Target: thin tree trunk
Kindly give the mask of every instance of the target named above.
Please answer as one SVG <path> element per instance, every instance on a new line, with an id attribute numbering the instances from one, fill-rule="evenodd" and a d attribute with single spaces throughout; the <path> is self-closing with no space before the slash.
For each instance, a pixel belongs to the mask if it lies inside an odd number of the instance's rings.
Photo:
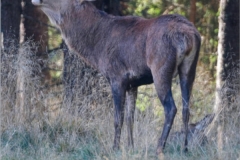
<path id="1" fill-rule="evenodd" d="M 16 96 L 15 113 L 15 121 L 18 123 L 25 123 L 26 113 L 26 107 L 23 106 L 26 104 L 25 96 L 25 88 L 24 84 L 26 76 L 24 74 L 23 68 L 27 67 L 23 65 L 25 65 L 23 59 L 21 55 L 25 53 L 24 52 L 23 48 L 19 48 L 19 54 L 21 54 L 16 57 L 18 57 L 17 62 L 18 67 L 16 75 L 17 79 L 16 86 Z"/>
<path id="2" fill-rule="evenodd" d="M 239 0 L 221 0 L 220 3 L 219 29 L 219 33 L 218 35 L 219 39 L 218 50 L 217 75 L 216 87 L 217 89 L 216 96 L 216 100 L 214 109 L 218 116 L 217 123 L 216 122 L 217 130 L 217 134 L 219 151 L 221 152 L 225 143 L 227 142 L 226 136 L 230 123 L 234 118 L 239 119 L 238 117 L 234 117 L 236 112 L 237 113 L 240 111 L 239 106 L 236 105 L 236 102 L 239 98 L 239 86 L 240 88 L 239 79 Z"/>
<path id="3" fill-rule="evenodd" d="M 97 0 L 99 1 L 95 1 L 93 2 L 96 7 L 101 10 L 105 10 L 106 8 L 105 4 L 106 6 L 105 1 L 107 0 Z"/>
<path id="4" fill-rule="evenodd" d="M 29 96 L 31 96 L 28 92 L 30 86 L 28 86 L 29 79 L 32 76 L 38 77 L 42 76 L 39 74 L 41 73 L 33 72 L 34 69 L 28 66 L 28 62 L 32 61 L 29 55 L 34 53 L 40 59 L 44 59 L 48 56 L 46 56 L 48 44 L 48 31 L 47 24 L 48 20 L 47 16 L 45 16 L 43 12 L 36 7 L 32 5 L 31 0 L 23 0 L 24 4 L 23 5 L 23 23 L 21 29 L 21 33 L 24 37 L 23 38 L 23 43 L 28 43 L 28 45 L 32 44 L 36 44 L 36 46 L 31 46 L 31 51 L 26 51 L 23 46 L 28 47 L 22 44 L 19 54 L 18 59 L 19 66 L 17 72 L 17 83 L 16 88 L 17 94 L 15 107 L 17 112 L 16 113 L 18 121 L 24 123 L 29 119 L 31 110 L 29 104 L 31 104 Z M 34 74 L 29 77 L 28 73 L 32 73 Z M 30 72 L 26 73 L 26 71 L 27 70 Z M 38 61 L 33 63 L 39 63 Z"/>
<path id="5" fill-rule="evenodd" d="M 48 27 L 47 25 L 48 21 L 48 17 L 39 9 L 31 3 L 31 0 L 23 0 L 24 2 L 23 12 L 24 22 L 25 33 L 24 40 L 25 41 L 29 39 L 31 39 L 39 45 L 38 48 L 38 50 L 36 52 L 38 56 L 42 56 L 47 52 L 48 42 Z"/>
<path id="6" fill-rule="evenodd" d="M 19 36 L 20 29 L 21 11 L 21 0 L 2 0 L 1 9 L 1 31 L 3 34 L 3 44 L 4 48 L 7 48 L 11 46 L 11 45 L 13 41 L 15 45 L 18 45 L 20 39 Z"/>
<path id="7" fill-rule="evenodd" d="M 99 1 L 95 1 L 94 4 L 97 8 L 106 12 L 113 15 L 119 15 L 120 11 L 119 10 L 120 0 L 97 0 Z"/>
<path id="8" fill-rule="evenodd" d="M 110 3 L 110 9 L 109 13 L 115 15 L 119 15 L 120 12 L 119 11 L 120 0 L 111 0 Z"/>
<path id="9" fill-rule="evenodd" d="M 190 20 L 195 26 L 196 18 L 196 0 L 191 0 L 191 7 L 190 16 Z"/>
<path id="10" fill-rule="evenodd" d="M 3 46 L 0 48 L 4 47 L 4 50 L 2 50 L 1 57 L 1 93 L 0 93 L 2 98 L 4 97 L 3 101 L 4 101 L 1 106 L 2 107 L 11 111 L 13 111 L 13 115 L 12 118 L 14 119 L 17 112 L 15 107 L 14 108 L 16 101 L 16 82 L 17 84 L 16 75 L 16 71 L 15 64 L 19 50 L 19 44 L 20 38 L 19 34 L 20 30 L 21 10 L 21 0 L 2 0 L 1 3 L 1 34 L 2 32 L 1 38 L 3 38 Z"/>

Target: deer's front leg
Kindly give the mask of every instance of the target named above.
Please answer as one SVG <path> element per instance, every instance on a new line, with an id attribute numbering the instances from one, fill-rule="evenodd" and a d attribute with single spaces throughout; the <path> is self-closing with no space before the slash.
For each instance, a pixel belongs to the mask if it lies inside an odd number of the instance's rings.
<path id="1" fill-rule="evenodd" d="M 119 148 L 121 132 L 122 124 L 123 126 L 124 114 L 124 107 L 126 91 L 124 88 L 124 86 L 118 83 L 112 83 L 111 85 L 113 98 L 114 102 L 115 109 L 114 116 L 114 121 L 115 133 L 113 149 L 116 150 L 120 149 Z"/>
<path id="2" fill-rule="evenodd" d="M 133 136 L 133 132 L 134 116 L 135 107 L 137 95 L 137 88 L 133 88 L 127 91 L 126 100 L 127 109 L 126 114 L 127 112 L 126 120 L 127 124 L 128 140 L 128 146 L 132 148 L 134 147 Z"/>

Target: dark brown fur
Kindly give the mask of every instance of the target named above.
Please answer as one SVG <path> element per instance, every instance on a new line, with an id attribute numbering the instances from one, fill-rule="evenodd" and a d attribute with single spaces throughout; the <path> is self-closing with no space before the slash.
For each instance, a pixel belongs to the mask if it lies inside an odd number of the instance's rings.
<path id="1" fill-rule="evenodd" d="M 89 2 L 77 0 L 42 0 L 42 4 L 38 4 L 50 19 L 61 31 L 63 37 L 69 48 L 76 53 L 92 66 L 99 70 L 108 80 L 111 85 L 115 108 L 115 120 L 114 124 L 115 128 L 114 149 L 119 149 L 120 138 L 124 115 L 124 104 L 126 98 L 128 110 L 127 114 L 128 138 L 128 142 L 129 146 L 133 147 L 133 141 L 132 132 L 136 95 L 137 97 L 137 87 L 141 85 L 154 83 L 160 100 L 164 106 L 165 116 L 165 122 L 161 137 L 158 143 L 157 154 L 161 153 L 164 147 L 177 110 L 172 97 L 171 86 L 172 78 L 179 73 L 183 100 L 183 120 L 185 128 L 185 136 L 187 137 L 187 131 L 189 116 L 189 100 L 194 78 L 201 40 L 198 32 L 192 24 L 186 19 L 179 15 L 165 15 L 152 19 L 146 19 L 138 17 L 128 16 L 124 17 L 112 16 L 98 10 Z M 187 139 L 185 137 L 185 151 L 187 144 Z"/>

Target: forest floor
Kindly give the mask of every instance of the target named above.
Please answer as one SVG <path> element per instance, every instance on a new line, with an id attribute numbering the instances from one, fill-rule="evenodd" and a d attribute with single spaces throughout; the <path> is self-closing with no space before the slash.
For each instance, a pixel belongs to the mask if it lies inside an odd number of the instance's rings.
<path id="1" fill-rule="evenodd" d="M 6 56 L 2 55 L 1 74 L 1 110 L 0 114 L 1 126 L 1 134 L 0 159 L 5 160 L 51 160 L 113 160 L 117 159 L 128 160 L 144 160 L 159 159 L 156 155 L 156 146 L 161 133 L 164 120 L 163 108 L 160 103 L 156 95 L 153 85 L 144 86 L 139 88 L 134 121 L 134 150 L 129 149 L 127 145 L 127 134 L 125 122 L 123 126 L 120 148 L 119 151 L 112 151 L 114 132 L 114 117 L 113 105 L 109 86 L 104 78 L 88 69 L 84 76 L 80 81 L 82 85 L 77 90 L 73 89 L 74 96 L 69 100 L 67 96 L 63 96 L 63 85 L 49 87 L 43 85 L 41 81 L 41 77 L 38 78 L 41 66 L 36 63 L 39 60 L 33 56 L 30 49 L 25 48 L 25 56 L 22 55 L 16 58 L 10 55 Z M 164 159 L 168 160 L 217 159 L 240 160 L 240 112 L 237 110 L 228 117 L 227 125 L 223 126 L 223 129 L 215 127 L 216 120 L 208 127 L 204 133 L 208 141 L 203 145 L 193 145 L 189 144 L 189 152 L 186 154 L 182 152 L 182 143 L 176 142 L 168 142 L 164 151 Z M 208 114 L 214 113 L 215 89 L 215 83 L 204 68 L 204 66 L 199 65 L 196 78 L 192 92 L 190 116 L 190 123 L 196 123 Z M 170 134 L 181 130 L 182 125 L 181 114 L 181 95 L 178 79 L 175 79 L 172 86 L 173 94 L 178 111 Z M 233 105 L 234 106 L 240 106 L 239 100 Z M 219 113 L 215 113 L 216 119 Z M 223 140 L 222 146 L 220 140 Z"/>

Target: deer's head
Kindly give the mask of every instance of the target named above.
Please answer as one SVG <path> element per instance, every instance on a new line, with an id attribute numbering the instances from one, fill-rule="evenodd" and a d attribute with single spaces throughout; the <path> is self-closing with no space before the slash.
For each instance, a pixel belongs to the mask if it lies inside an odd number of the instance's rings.
<path id="1" fill-rule="evenodd" d="M 73 7 L 77 8 L 81 8 L 83 6 L 82 4 L 86 1 L 94 1 L 92 0 L 32 0 L 32 3 L 36 6 L 40 7 L 43 12 L 47 15 L 51 22 L 52 23 L 55 25 L 58 25 L 62 23 L 62 15 L 67 14 Z"/>

